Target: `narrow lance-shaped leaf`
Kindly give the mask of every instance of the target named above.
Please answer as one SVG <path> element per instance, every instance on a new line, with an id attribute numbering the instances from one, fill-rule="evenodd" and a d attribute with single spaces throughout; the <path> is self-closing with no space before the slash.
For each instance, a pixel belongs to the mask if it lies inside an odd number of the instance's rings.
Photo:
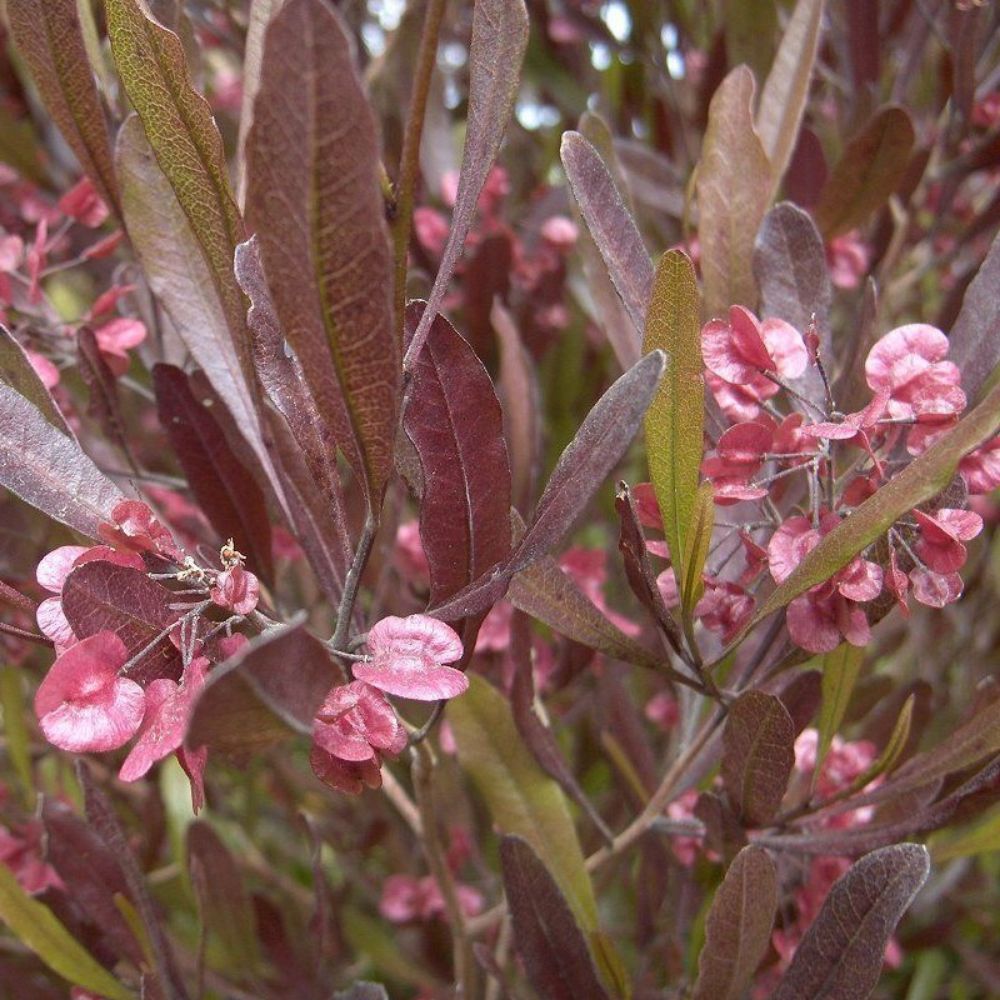
<path id="1" fill-rule="evenodd" d="M 609 995 L 599 979 L 587 941 L 556 880 L 528 841 L 518 836 L 505 836 L 501 842 L 500 853 L 504 886 L 512 921 L 514 946 L 522 960 L 528 981 L 543 1000 L 574 1000 L 585 997 L 595 1000 L 607 1000 Z"/>
<path id="2" fill-rule="evenodd" d="M 54 972 L 72 984 L 112 1000 L 132 1000 L 133 993 L 120 984 L 114 976 L 94 959 L 45 905 L 31 897 L 18 883 L 11 869 L 0 864 L 0 919 L 20 942 L 32 951 Z"/>
<path id="3" fill-rule="evenodd" d="M 52 396 L 41 380 L 20 344 L 4 326 L 0 323 L 0 383 L 11 388 L 33 405 L 50 424 L 70 437 L 74 436 Z"/>
<path id="4" fill-rule="evenodd" d="M 927 849 L 917 844 L 898 844 L 872 852 L 861 859 L 835 883 L 821 910 L 797 949 L 791 963 L 774 995 L 774 1000 L 865 1000 L 875 988 L 883 965 L 885 947 L 898 922 L 914 897 L 928 877 L 930 867 Z"/>
<path id="5" fill-rule="evenodd" d="M 768 946 L 778 900 L 778 886 L 774 864 L 764 848 L 751 844 L 742 849 L 729 867 L 723 881 L 715 893 L 706 923 L 705 940 L 699 959 L 699 973 L 694 989 L 693 1000 L 736 1000 L 743 995 Z"/>
<path id="6" fill-rule="evenodd" d="M 962 385 L 970 400 L 976 399 L 985 385 L 989 384 L 1000 360 L 1000 336 L 996 335 L 1000 327 L 1000 298 L 996 293 L 1000 277 L 1000 234 L 997 234 L 976 276 L 965 292 L 961 310 L 949 336 L 949 356 L 960 369 Z"/>
<path id="7" fill-rule="evenodd" d="M 538 853 L 552 873 L 584 930 L 591 931 L 597 928 L 597 912 L 593 891 L 565 797 L 556 783 L 541 770 L 522 741 L 505 698 L 483 678 L 473 675 L 467 694 L 448 703 L 446 716 L 452 726 L 462 767 L 469 773 L 488 805 L 495 824 L 503 832 L 522 836 Z"/>
<path id="8" fill-rule="evenodd" d="M 244 378 L 249 382 L 250 368 L 246 339 L 241 335 L 245 322 L 245 302 L 232 274 L 235 247 L 243 238 L 243 223 L 231 191 L 222 139 L 207 101 L 193 88 L 180 38 L 149 17 L 137 0 L 106 0 L 105 8 L 112 51 L 127 96 L 141 119 L 147 140 L 192 230 L 220 302 Z"/>
<path id="9" fill-rule="evenodd" d="M 763 825 L 775 815 L 784 795 L 794 762 L 795 725 L 778 697 L 753 690 L 742 694 L 730 709 L 723 733 L 722 775 L 729 797 L 749 825 Z"/>
<path id="10" fill-rule="evenodd" d="M 670 250 L 663 255 L 657 268 L 646 320 L 643 351 L 662 349 L 668 357 L 667 369 L 647 413 L 644 422 L 647 460 L 678 582 L 682 583 L 686 575 L 685 556 L 696 500 L 703 449 L 704 399 L 704 370 L 700 342 L 699 296 L 694 268 L 689 258 L 682 251 Z"/>
<path id="11" fill-rule="evenodd" d="M 427 304 L 406 353 L 405 368 L 412 368 L 444 298 L 474 218 L 476 205 L 491 166 L 496 158 L 514 103 L 528 36 L 529 19 L 523 0 L 478 0 L 474 6 L 469 56 L 470 76 L 466 136 L 450 232 Z"/>
<path id="12" fill-rule="evenodd" d="M 888 106 L 878 111 L 859 134 L 850 140 L 827 180 L 815 213 L 816 223 L 826 240 L 864 224 L 871 214 L 882 206 L 903 179 L 915 139 L 915 132 L 909 115 L 902 107 Z"/>
<path id="13" fill-rule="evenodd" d="M 754 127 L 752 112 L 754 77 L 746 66 L 738 66 L 727 75 L 712 98 L 696 183 L 699 215 L 698 233 L 701 246 L 704 302 L 702 314 L 708 317 L 721 316 L 731 305 L 740 304 L 755 309 L 757 302 L 757 291 L 752 269 L 753 242 L 771 197 L 771 167 Z"/>
<path id="14" fill-rule="evenodd" d="M 14 42 L 29 68 L 43 102 L 84 170 L 110 208 L 119 212 L 118 191 L 112 157 L 110 134 L 87 52 L 77 8 L 77 0 L 7 0 L 6 9 Z"/>
<path id="15" fill-rule="evenodd" d="M 812 587 L 830 578 L 866 547 L 876 540 L 901 517 L 942 491 L 951 482 L 960 459 L 994 435 L 1000 426 L 1000 387 L 996 387 L 954 427 L 909 464 L 905 469 L 865 501 L 821 540 L 784 581 L 768 597 L 754 618 L 733 643 L 738 643 L 757 623 Z"/>
<path id="16" fill-rule="evenodd" d="M 420 508 L 420 535 L 429 564 L 432 604 L 439 604 L 509 557 L 511 545 L 510 515 L 511 477 L 503 429 L 503 415 L 489 375 L 470 344 L 440 315 L 431 326 L 423 351 L 416 359 L 403 408 L 403 428 L 418 453 L 425 483 Z M 424 306 L 412 302 L 406 310 L 406 323 L 410 330 L 417 328 Z"/>
<path id="17" fill-rule="evenodd" d="M 611 279 L 637 330 L 645 329 L 645 318 L 654 279 L 654 269 L 635 223 L 624 204 L 610 173 L 597 151 L 583 135 L 570 131 L 563 134 L 561 146 L 561 158 L 569 183 L 588 229 L 604 261 Z"/>
<path id="18" fill-rule="evenodd" d="M 77 330 L 77 359 L 80 376 L 89 391 L 87 413 L 98 420 L 104 433 L 126 456 L 130 454 L 125 432 L 117 381 L 100 350 L 93 330 L 86 325 Z"/>
<path id="19" fill-rule="evenodd" d="M 370 508 L 378 510 L 390 471 L 401 380 L 399 340 L 392 328 L 391 256 L 379 183 L 380 160 L 375 121 L 356 70 L 351 41 L 336 10 L 320 0 L 288 0 L 268 26 L 253 125 L 247 139 L 247 213 L 257 233 L 264 269 L 284 335 L 301 363 L 319 410 L 365 489 Z"/>
<path id="20" fill-rule="evenodd" d="M 8 385 L 0 385 L 0 484 L 50 517 L 91 538 L 99 538 L 99 525 L 109 520 L 111 511 L 125 496 L 96 466 L 75 441 L 54 426 L 31 402 Z"/>
<path id="21" fill-rule="evenodd" d="M 879 757 L 853 781 L 850 787 L 852 791 L 860 790 L 881 775 L 891 772 L 907 743 L 910 733 L 915 695 L 911 694 L 903 705 L 889 738 Z"/>
<path id="22" fill-rule="evenodd" d="M 834 650 L 824 655 L 822 665 L 822 699 L 818 727 L 818 742 L 814 775 L 818 775 L 834 736 L 839 730 L 845 716 L 865 654 L 865 650 L 847 643 L 843 643 Z"/>
<path id="23" fill-rule="evenodd" d="M 202 509 L 222 539 L 233 538 L 238 550 L 248 555 L 251 569 L 269 581 L 273 576 L 270 523 L 264 497 L 255 481 L 230 448 L 216 419 L 195 393 L 186 374 L 173 365 L 157 364 L 152 372 L 160 422 Z"/>
<path id="24" fill-rule="evenodd" d="M 691 620 L 694 610 L 704 591 L 703 574 L 710 550 L 714 524 L 715 507 L 714 502 L 714 491 L 711 483 L 706 481 L 701 484 L 696 491 L 694 509 L 690 532 L 683 554 L 683 574 L 678 583 L 681 588 L 682 609 L 687 621 Z"/>
<path id="25" fill-rule="evenodd" d="M 777 190 L 792 156 L 806 103 L 819 40 L 825 0 L 798 0 L 763 88 L 757 118 L 757 128 L 763 148 L 770 161 L 772 189 L 769 202 Z"/>

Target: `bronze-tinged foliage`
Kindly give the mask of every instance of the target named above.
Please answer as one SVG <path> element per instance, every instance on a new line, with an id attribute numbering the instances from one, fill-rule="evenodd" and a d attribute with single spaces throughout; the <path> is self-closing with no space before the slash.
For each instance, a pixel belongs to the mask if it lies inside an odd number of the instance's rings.
<path id="1" fill-rule="evenodd" d="M 377 511 L 392 468 L 392 453 L 401 384 L 400 341 L 392 326 L 392 262 L 379 183 L 380 162 L 376 123 L 358 77 L 351 44 L 339 15 L 321 0 L 288 0 L 267 29 L 253 126 L 247 138 L 247 215 L 257 234 L 264 269 L 284 335 L 300 361 L 320 412 L 363 486 L 373 511 Z"/>

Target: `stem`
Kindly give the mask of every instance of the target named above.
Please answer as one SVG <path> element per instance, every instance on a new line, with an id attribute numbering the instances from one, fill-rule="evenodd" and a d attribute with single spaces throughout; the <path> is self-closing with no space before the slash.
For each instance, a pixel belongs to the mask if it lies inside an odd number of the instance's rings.
<path id="1" fill-rule="evenodd" d="M 419 166 L 419 155 L 429 89 L 436 60 L 438 41 L 446 0 L 430 0 L 426 13 L 419 47 L 411 102 L 404 135 L 394 208 L 393 237 L 395 260 L 395 307 L 397 328 L 402 336 L 404 318 L 408 248 L 411 230 L 415 187 Z"/>
<path id="2" fill-rule="evenodd" d="M 388 768 L 382 767 L 382 792 L 400 814 L 417 838 L 422 837 L 423 827 L 418 809 L 412 800 Z"/>
<path id="3" fill-rule="evenodd" d="M 5 601 L 13 606 L 34 616 L 38 606 L 37 602 L 0 580 L 0 600 Z"/>
<path id="4" fill-rule="evenodd" d="M 456 986 L 455 997 L 471 1000 L 476 996 L 475 965 L 463 915 L 459 902 L 453 877 L 439 836 L 433 799 L 433 753 L 428 744 L 423 743 L 414 749 L 412 770 L 414 789 L 423 827 L 422 847 L 432 873 L 441 891 L 453 939 L 453 968 Z"/>
<path id="5" fill-rule="evenodd" d="M 18 627 L 8 623 L 0 622 L 0 633 L 4 633 L 42 645 L 52 648 L 54 645 L 53 641 L 43 635 L 27 630 Z"/>
<path id="6" fill-rule="evenodd" d="M 350 625 L 363 571 L 370 555 L 376 532 L 376 523 L 374 517 L 369 514 L 345 582 L 343 595 L 340 603 L 335 631 L 329 644 L 335 651 L 344 647 Z"/>

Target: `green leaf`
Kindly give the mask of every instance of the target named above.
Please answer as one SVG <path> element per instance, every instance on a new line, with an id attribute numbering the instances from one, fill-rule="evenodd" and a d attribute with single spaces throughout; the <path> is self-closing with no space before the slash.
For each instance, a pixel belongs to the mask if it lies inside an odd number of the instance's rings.
<path id="1" fill-rule="evenodd" d="M 763 956 L 769 942 L 778 900 L 778 889 L 775 867 L 767 851 L 760 846 L 748 845 L 737 854 L 715 894 L 707 920 L 704 945 L 700 953 L 698 978 L 694 987 L 693 1000 L 736 1000 L 744 994 Z"/>
<path id="2" fill-rule="evenodd" d="M 454 732 L 460 763 L 470 775 L 486 801 L 495 824 L 504 833 L 517 835 L 529 843 L 555 878 L 583 929 L 587 932 L 597 930 L 597 909 L 592 886 L 584 865 L 584 858 L 564 795 L 557 784 L 541 770 L 521 738 L 506 699 L 485 680 L 472 675 L 469 691 L 448 704 L 447 717 Z"/>
<path id="3" fill-rule="evenodd" d="M 358 75 L 350 38 L 338 12 L 321 0 L 287 0 L 267 30 L 253 125 L 247 138 L 247 213 L 257 234 L 264 270 L 283 331 L 301 363 L 323 419 L 362 484 L 371 508 L 377 511 L 390 472 L 401 385 L 400 342 L 393 327 L 391 250 L 379 180 L 381 168 L 376 122 Z"/>
<path id="4" fill-rule="evenodd" d="M 77 0 L 7 0 L 7 14 L 13 39 L 31 73 L 46 108 L 99 193 L 113 211 L 119 212 L 118 191 L 112 159 L 110 135 L 89 59 L 77 10 Z"/>
<path id="5" fill-rule="evenodd" d="M 731 304 L 741 304 L 755 310 L 758 296 L 752 268 L 754 238 L 770 201 L 772 187 L 770 163 L 754 127 L 752 109 L 755 84 L 752 72 L 745 66 L 738 66 L 727 75 L 713 96 L 696 181 L 704 297 L 703 316 L 722 316 Z"/>
<path id="6" fill-rule="evenodd" d="M 960 857 L 967 857 L 980 854 L 1000 852 L 1000 805 L 997 805 L 984 816 L 980 817 L 977 821 L 958 830 L 943 831 L 930 839 L 930 848 L 933 861 L 938 864 Z"/>
<path id="7" fill-rule="evenodd" d="M 231 190 L 222 139 L 207 101 L 193 88 L 180 38 L 147 15 L 137 0 L 106 0 L 105 8 L 112 51 L 127 96 L 141 119 L 148 143 L 183 212 L 206 263 L 208 273 L 222 307 L 244 377 L 250 382 L 249 344 L 244 334 L 246 305 L 233 273 L 234 248 L 244 239 L 244 226 Z"/>
<path id="8" fill-rule="evenodd" d="M 822 661 L 822 699 L 818 724 L 818 743 L 814 775 L 818 775 L 833 738 L 838 731 L 844 719 L 864 657 L 864 649 L 843 643 L 834 650 L 824 655 Z"/>
<path id="9" fill-rule="evenodd" d="M 824 186 L 815 214 L 816 223 L 826 240 L 864 224 L 872 213 L 879 209 L 899 185 L 906 171 L 915 139 L 915 132 L 909 115 L 902 107 L 888 106 L 879 110 L 860 133 L 850 140 Z"/>
<path id="10" fill-rule="evenodd" d="M 708 557 L 714 525 L 715 506 L 714 501 L 714 490 L 711 483 L 706 481 L 696 491 L 694 511 L 690 534 L 682 556 L 683 574 L 680 582 L 683 613 L 687 619 L 691 620 L 695 607 L 704 592 L 703 572 Z"/>
<path id="11" fill-rule="evenodd" d="M 850 788 L 851 792 L 862 789 L 880 775 L 890 772 L 894 767 L 907 743 L 910 733 L 915 695 L 911 694 L 903 705 L 886 745 L 879 757 L 852 782 Z"/>
<path id="12" fill-rule="evenodd" d="M 993 390 L 953 428 L 862 504 L 821 540 L 788 577 L 770 594 L 753 619 L 729 648 L 739 643 L 756 624 L 814 586 L 827 580 L 887 531 L 898 519 L 945 489 L 951 481 L 961 458 L 993 436 L 1000 426 L 1000 385 Z"/>
<path id="13" fill-rule="evenodd" d="M 0 707 L 2 711 L 5 750 L 21 787 L 22 799 L 29 811 L 34 811 L 36 792 L 26 721 L 27 716 L 26 701 L 24 695 L 24 674 L 20 667 L 8 664 L 0 664 Z"/>
<path id="14" fill-rule="evenodd" d="M 793 154 L 807 98 L 818 46 L 825 0 L 798 0 L 763 88 L 757 118 L 757 129 L 765 152 L 771 163 L 771 200 L 779 186 Z"/>
<path id="15" fill-rule="evenodd" d="M 70 983 L 112 1000 L 133 1000 L 134 994 L 122 986 L 117 979 L 93 958 L 46 906 L 35 900 L 21 888 L 10 869 L 0 863 L 0 918 L 19 941 L 32 951 L 52 970 Z"/>
<path id="16" fill-rule="evenodd" d="M 656 270 L 650 302 L 647 310 L 643 353 L 660 348 L 668 357 L 667 370 L 647 411 L 644 425 L 648 463 L 671 555 L 677 566 L 679 584 L 685 579 L 688 538 L 697 501 L 699 473 L 703 450 L 704 398 L 704 371 L 700 343 L 699 295 L 693 263 L 681 250 L 670 250 L 663 255 Z"/>
<path id="17" fill-rule="evenodd" d="M 726 56 L 729 65 L 733 66 L 744 63 L 752 70 L 757 78 L 762 78 L 772 62 L 778 25 L 777 2 L 773 0 L 724 0 L 724 23 Z"/>

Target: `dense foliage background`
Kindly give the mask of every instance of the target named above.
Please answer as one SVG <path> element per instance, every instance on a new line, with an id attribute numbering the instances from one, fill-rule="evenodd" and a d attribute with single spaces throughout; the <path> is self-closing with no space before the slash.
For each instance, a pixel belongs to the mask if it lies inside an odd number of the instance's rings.
<path id="1" fill-rule="evenodd" d="M 631 2 L 468 0 L 5 0 L 0 70 L 0 919 L 0 997 L 382 997 L 473 997 L 984 997 L 1000 995 L 1000 697 L 998 663 L 1000 424 L 1000 14 L 976 0 Z"/>

